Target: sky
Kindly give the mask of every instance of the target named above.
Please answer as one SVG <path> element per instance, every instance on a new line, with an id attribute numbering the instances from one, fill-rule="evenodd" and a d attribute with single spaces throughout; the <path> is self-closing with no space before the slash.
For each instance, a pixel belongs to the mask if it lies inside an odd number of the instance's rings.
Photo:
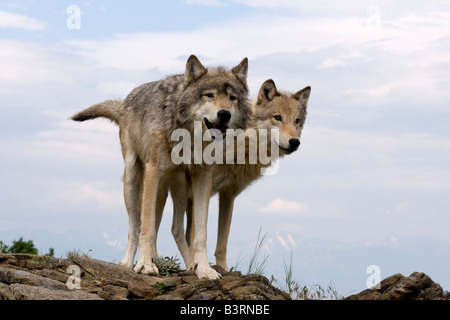
<path id="1" fill-rule="evenodd" d="M 365 290 L 372 276 L 384 278 L 396 273 L 424 272 L 448 290 L 450 282 L 447 272 L 450 262 L 450 129 L 450 6 L 440 1 L 342 1 L 338 7 L 333 1 L 205 0 L 151 1 L 4 1 L 0 4 L 0 240 L 7 243 L 22 236 L 33 241 L 43 253 L 53 246 L 56 256 L 63 256 L 70 250 L 79 249 L 95 258 L 116 262 L 122 259 L 127 242 L 128 220 L 122 194 L 123 165 L 117 127 L 105 120 L 77 123 L 67 120 L 71 115 L 93 104 L 112 98 L 123 98 L 138 85 L 184 71 L 186 59 L 193 53 L 207 66 L 235 66 L 246 56 L 249 60 L 248 83 L 251 97 L 255 97 L 262 83 L 272 78 L 279 89 L 295 92 L 309 85 L 312 89 L 300 150 L 280 160 L 277 174 L 262 178 L 237 197 L 229 241 L 228 264 L 246 271 L 259 231 L 266 235 L 262 255 L 268 255 L 265 274 L 283 282 L 284 268 L 292 254 L 293 278 L 303 286 L 328 285 L 331 281 L 342 296 Z M 158 254 L 181 257 L 170 233 L 172 205 L 169 198 L 158 237 Z M 217 197 L 212 197 L 208 225 L 208 257 L 213 263 L 217 223 Z"/>

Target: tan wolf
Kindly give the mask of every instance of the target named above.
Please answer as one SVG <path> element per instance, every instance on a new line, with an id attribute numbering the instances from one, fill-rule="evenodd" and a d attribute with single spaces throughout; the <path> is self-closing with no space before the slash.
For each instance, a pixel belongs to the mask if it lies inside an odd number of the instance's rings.
<path id="1" fill-rule="evenodd" d="M 219 193 L 219 217 L 217 243 L 215 252 L 216 264 L 228 270 L 226 258 L 228 240 L 235 198 L 246 188 L 262 176 L 262 169 L 269 167 L 271 163 L 261 161 L 259 149 L 272 150 L 275 145 L 275 155 L 271 155 L 271 160 L 290 154 L 298 149 L 300 142 L 300 138 L 307 114 L 307 104 L 310 96 L 311 88 L 308 86 L 294 94 L 282 91 L 278 91 L 273 80 L 269 79 L 262 84 L 256 100 L 251 103 L 252 113 L 248 128 L 234 141 L 227 135 L 226 143 L 234 143 L 234 164 L 222 164 L 213 166 L 213 177 L 212 194 Z M 186 196 L 179 191 L 187 189 L 183 187 L 181 190 L 170 190 L 174 203 L 174 214 L 172 232 L 185 263 L 189 261 L 188 245 L 191 227 L 192 201 L 191 195 L 188 203 L 187 210 L 187 226 L 185 239 L 183 226 L 184 214 L 184 208 L 176 207 L 185 203 Z M 243 150 L 245 155 L 245 163 L 237 164 L 239 149 Z M 158 194 L 159 201 L 166 201 L 161 198 L 167 197 L 167 190 Z M 183 177 L 177 177 L 178 185 L 183 185 Z M 252 164 L 252 153 L 256 153 L 256 163 Z M 251 145 L 252 140 L 257 147 L 252 150 Z M 188 191 L 190 177 L 186 176 Z M 161 216 L 157 216 L 157 226 L 161 220 Z M 244 138 L 248 136 L 249 144 L 245 142 Z M 267 133 L 267 137 L 262 137 L 263 133 Z M 278 132 L 275 137 L 271 132 Z"/>
<path id="2" fill-rule="evenodd" d="M 174 190 L 187 194 L 177 183 L 177 178 L 187 171 L 191 179 L 193 203 L 193 234 L 190 246 L 191 250 L 189 266 L 196 269 L 197 276 L 201 278 L 215 279 L 220 276 L 208 263 L 206 248 L 206 232 L 208 208 L 212 185 L 212 166 L 203 164 L 189 164 L 175 165 L 171 159 L 171 151 L 175 144 L 170 137 L 176 129 L 183 128 L 193 133 L 195 122 L 201 123 L 202 131 L 218 130 L 224 135 L 227 128 L 246 129 L 251 111 L 249 107 L 247 80 L 248 61 L 245 57 L 239 65 L 230 70 L 220 67 L 206 69 L 193 54 L 187 61 L 184 74 L 170 76 L 162 80 L 144 84 L 134 89 L 123 102 L 114 100 L 95 105 L 72 116 L 74 121 L 83 121 L 100 117 L 108 118 L 119 125 L 121 146 L 125 164 L 124 177 L 124 198 L 129 217 L 129 232 L 127 249 L 121 264 L 132 267 L 138 244 L 140 248 L 138 260 L 134 270 L 146 274 L 157 274 L 158 270 L 151 260 L 156 256 L 156 218 L 164 208 L 165 200 L 157 201 L 158 190 L 166 190 L 168 185 Z M 179 203 L 177 207 L 186 209 L 186 203 Z M 202 144 L 203 149 L 207 143 Z"/>

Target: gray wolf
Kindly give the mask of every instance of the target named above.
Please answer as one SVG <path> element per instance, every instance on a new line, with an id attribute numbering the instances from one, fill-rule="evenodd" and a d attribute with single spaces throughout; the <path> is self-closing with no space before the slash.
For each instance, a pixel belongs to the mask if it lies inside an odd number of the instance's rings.
<path id="1" fill-rule="evenodd" d="M 208 263 L 206 249 L 206 228 L 208 208 L 212 185 L 212 166 L 203 164 L 175 165 L 171 159 L 171 149 L 175 146 L 170 137 L 175 129 L 183 128 L 192 132 L 194 128 L 194 122 L 201 122 L 203 131 L 216 130 L 225 133 L 228 128 L 245 129 L 248 123 L 251 111 L 248 104 L 248 89 L 246 80 L 249 61 L 245 57 L 239 65 L 230 70 L 221 67 L 215 68 L 205 68 L 193 54 L 187 61 L 185 73 L 168 77 L 162 80 L 144 84 L 134 89 L 123 102 L 113 100 L 95 105 L 72 116 L 74 121 L 83 121 L 100 117 L 104 117 L 118 124 L 123 157 L 125 162 L 124 179 L 124 198 L 129 217 L 129 230 L 127 250 L 121 264 L 132 267 L 138 244 L 140 248 L 138 260 L 134 270 L 146 274 L 159 274 L 151 258 L 157 256 L 156 247 L 157 218 L 164 207 L 166 201 L 157 198 L 158 193 L 163 194 L 169 185 L 173 191 L 186 194 L 186 190 L 180 190 L 185 184 L 177 184 L 177 177 L 187 172 L 191 178 L 191 184 L 193 203 L 193 225 L 189 267 L 196 270 L 197 277 L 215 279 L 220 276 Z M 180 197 L 178 206 L 185 210 L 187 201 Z"/>
<path id="2" fill-rule="evenodd" d="M 261 177 L 261 169 L 268 167 L 270 163 L 262 163 L 258 157 L 256 164 L 252 164 L 250 160 L 253 152 L 260 156 L 258 150 L 250 148 L 250 141 L 255 137 L 257 148 L 264 147 L 270 151 L 272 146 L 276 146 L 276 157 L 283 157 L 296 151 L 300 144 L 300 139 L 307 112 L 307 105 L 311 90 L 309 86 L 293 94 L 283 91 L 278 91 L 273 80 L 269 79 L 262 84 L 257 97 L 251 104 L 252 112 L 248 128 L 241 134 L 248 137 L 249 143 L 244 145 L 245 160 L 244 164 L 222 164 L 213 166 L 212 194 L 219 193 L 219 217 L 217 243 L 215 252 L 216 264 L 228 270 L 226 257 L 228 240 L 235 198 L 250 185 Z M 191 195 L 182 195 L 179 190 L 171 190 L 172 197 L 174 202 L 174 214 L 172 232 L 178 247 L 185 262 L 189 261 L 188 245 L 191 235 L 192 200 Z M 188 197 L 186 239 L 184 235 L 183 222 L 185 208 L 177 206 L 184 205 L 186 196 Z M 235 148 L 234 157 L 238 157 L 239 144 L 227 137 L 227 143 L 234 143 Z M 160 202 L 162 197 L 167 197 L 167 191 L 157 194 Z M 183 184 L 183 175 L 177 178 L 179 184 Z M 265 131 L 268 135 L 267 139 L 262 139 L 261 135 Z M 189 174 L 186 178 L 189 194 Z M 279 133 L 276 137 L 270 135 L 274 131 Z M 181 197 L 183 201 L 178 201 Z M 161 220 L 160 216 L 156 219 Z"/>

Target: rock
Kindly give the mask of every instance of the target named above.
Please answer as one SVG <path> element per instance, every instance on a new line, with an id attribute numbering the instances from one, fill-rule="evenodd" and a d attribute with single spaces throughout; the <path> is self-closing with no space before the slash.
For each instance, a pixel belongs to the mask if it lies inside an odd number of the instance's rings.
<path id="1" fill-rule="evenodd" d="M 357 294 L 349 296 L 344 300 L 448 300 L 449 296 L 447 292 L 445 293 L 440 285 L 432 281 L 430 277 L 423 273 L 419 272 L 414 272 L 408 278 L 400 274 L 396 274 L 385 279 L 374 287 L 363 291 Z"/>
<path id="2" fill-rule="evenodd" d="M 0 267 L 0 281 L 5 284 L 25 284 L 31 286 L 41 287 L 50 289 L 67 291 L 69 290 L 66 285 L 59 281 L 33 274 L 29 272 L 25 271 Z"/>
<path id="3" fill-rule="evenodd" d="M 103 300 L 99 296 L 82 291 L 71 291 L 50 289 L 43 287 L 39 287 L 27 285 L 19 284 L 13 284 L 8 287 L 9 292 L 3 297 L 8 300 Z"/>
<path id="4" fill-rule="evenodd" d="M 159 290 L 156 288 L 148 284 L 144 281 L 140 281 L 137 279 L 133 279 L 129 282 L 128 287 L 129 293 L 135 296 L 135 298 L 141 298 L 150 300 L 154 298 L 159 295 Z"/>
<path id="5" fill-rule="evenodd" d="M 217 266 L 212 266 L 223 276 L 219 279 L 212 281 L 204 279 L 198 279 L 192 271 L 185 271 L 166 276 L 153 276 L 138 274 L 131 269 L 116 264 L 80 256 L 75 256 L 70 259 L 61 259 L 44 256 L 27 254 L 0 254 L 0 300 L 138 300 L 291 300 L 290 295 L 273 286 L 267 278 L 258 274 L 242 275 L 239 271 L 227 272 Z M 450 295 L 447 291 L 443 291 L 440 285 L 432 281 L 430 277 L 423 273 L 415 272 L 408 277 L 398 274 L 393 275 L 381 281 L 378 286 L 360 292 L 344 299 L 351 300 L 448 300 Z"/>
<path id="6" fill-rule="evenodd" d="M 86 300 L 128 300 L 132 299 L 165 300 L 233 300 L 238 299 L 265 300 L 269 299 L 288 300 L 291 296 L 271 285 L 268 279 L 260 275 L 243 275 L 239 272 L 225 272 L 221 267 L 213 266 L 223 277 L 217 280 L 211 281 L 197 278 L 192 271 L 182 272 L 166 276 L 152 276 L 137 274 L 133 270 L 120 265 L 80 256 L 75 256 L 70 259 L 60 259 L 37 255 L 23 254 L 0 254 L 0 300 Z"/>

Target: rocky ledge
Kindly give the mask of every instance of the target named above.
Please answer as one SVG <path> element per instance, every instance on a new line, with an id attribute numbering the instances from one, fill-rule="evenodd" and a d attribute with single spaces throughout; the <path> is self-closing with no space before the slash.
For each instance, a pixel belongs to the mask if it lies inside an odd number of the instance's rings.
<path id="1" fill-rule="evenodd" d="M 81 256 L 74 256 L 70 259 L 61 259 L 45 256 L 25 254 L 0 254 L 0 300 L 97 300 L 101 299 L 112 300 L 135 300 L 139 299 L 160 300 L 287 300 L 291 297 L 286 293 L 271 285 L 270 281 L 262 275 L 243 275 L 239 272 L 225 272 L 221 267 L 213 267 L 222 275 L 221 279 L 213 281 L 198 278 L 191 272 L 183 272 L 175 273 L 170 276 L 153 276 L 138 274 L 128 268 L 115 264 Z"/>
<path id="2" fill-rule="evenodd" d="M 238 271 L 226 272 L 219 267 L 213 267 L 222 275 L 222 279 L 211 281 L 197 278 L 192 272 L 183 272 L 175 273 L 170 276 L 153 276 L 137 274 L 130 269 L 119 265 L 82 256 L 74 256 L 69 259 L 64 259 L 38 255 L 22 254 L 0 254 L 0 300 L 145 300 L 291 300 L 290 296 L 272 285 L 268 279 L 261 275 L 243 275 Z M 439 284 L 435 283 L 424 273 L 415 272 L 408 277 L 398 274 L 385 279 L 375 288 L 365 290 L 358 294 L 347 297 L 346 300 L 448 300 L 449 292 L 444 292 Z"/>
<path id="3" fill-rule="evenodd" d="M 391 276 L 383 280 L 374 287 L 363 291 L 357 294 L 349 296 L 344 300 L 449 300 L 450 296 L 448 291 L 444 292 L 441 286 L 433 281 L 429 276 L 421 272 L 413 272 L 408 278 L 399 273 Z"/>

